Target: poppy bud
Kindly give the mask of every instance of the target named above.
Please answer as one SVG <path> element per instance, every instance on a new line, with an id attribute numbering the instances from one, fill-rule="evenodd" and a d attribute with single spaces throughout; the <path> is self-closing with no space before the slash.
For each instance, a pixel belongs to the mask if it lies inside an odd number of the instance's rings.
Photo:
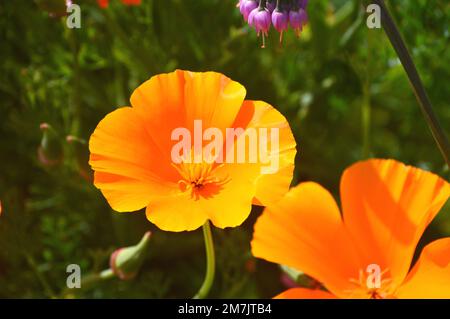
<path id="1" fill-rule="evenodd" d="M 303 272 L 297 270 L 291 267 L 286 266 L 284 265 L 280 265 L 282 271 L 282 275 L 286 277 L 283 278 L 282 276 L 282 281 L 286 283 L 288 278 L 292 281 L 294 282 L 298 282 L 299 278 L 303 275 Z"/>
<path id="2" fill-rule="evenodd" d="M 284 286 L 287 288 L 294 288 L 299 286 L 295 280 L 287 274 L 285 273 L 281 273 L 280 278 L 280 280 L 283 286 Z"/>
<path id="3" fill-rule="evenodd" d="M 88 163 L 89 161 L 89 152 L 88 147 L 86 141 L 82 139 L 72 135 L 68 135 L 65 140 L 72 146 L 73 154 L 75 158 L 78 167 L 79 173 L 82 177 L 88 181 L 92 181 L 92 171 Z"/>
<path id="4" fill-rule="evenodd" d="M 41 123 L 40 128 L 43 132 L 43 133 L 40 145 L 38 149 L 38 158 L 41 163 L 45 166 L 54 166 L 58 164 L 62 161 L 63 155 L 63 148 L 61 142 L 57 133 L 48 123 Z"/>
<path id="5" fill-rule="evenodd" d="M 141 267 L 144 260 L 146 256 L 150 237 L 152 233 L 148 231 L 144 235 L 140 242 L 137 245 L 123 248 L 121 248 L 112 253 L 110 260 L 110 267 L 115 275 L 122 280 L 129 280 L 135 277 Z"/>

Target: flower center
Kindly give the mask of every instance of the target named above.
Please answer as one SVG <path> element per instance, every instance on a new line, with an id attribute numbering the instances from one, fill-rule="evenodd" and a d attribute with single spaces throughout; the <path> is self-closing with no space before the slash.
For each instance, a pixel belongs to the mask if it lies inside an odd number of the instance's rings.
<path id="1" fill-rule="evenodd" d="M 205 197 L 211 197 L 221 189 L 223 185 L 229 181 L 229 177 L 219 177 L 217 170 L 223 166 L 223 164 L 219 165 L 212 163 L 203 162 L 199 163 L 193 163 L 185 161 L 179 164 L 172 164 L 179 173 L 181 178 L 178 182 L 179 187 L 182 192 L 190 191 L 192 199 L 198 200 L 200 196 Z"/>
<path id="2" fill-rule="evenodd" d="M 379 273 L 379 278 L 375 278 L 373 274 L 368 274 L 360 268 L 359 273 L 359 278 L 357 279 L 351 278 L 350 282 L 356 285 L 355 289 L 350 292 L 352 295 L 355 294 L 372 299 L 389 299 L 394 298 L 395 287 L 392 282 L 392 280 L 387 274 L 389 269 L 386 269 Z"/>

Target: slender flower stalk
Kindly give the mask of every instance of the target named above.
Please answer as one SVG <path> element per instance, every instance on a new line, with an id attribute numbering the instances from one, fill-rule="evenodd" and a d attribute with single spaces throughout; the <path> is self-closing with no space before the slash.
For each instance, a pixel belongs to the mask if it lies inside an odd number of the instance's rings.
<path id="1" fill-rule="evenodd" d="M 194 299 L 204 299 L 208 294 L 210 290 L 214 280 L 215 272 L 215 256 L 213 240 L 209 222 L 208 220 L 203 226 L 203 231 L 205 243 L 206 257 L 206 273 L 204 281 L 201 287 L 197 293 L 194 297 Z"/>
<path id="2" fill-rule="evenodd" d="M 402 64 L 407 74 L 423 114 L 437 145 L 441 152 L 446 162 L 448 167 L 450 167 L 450 144 L 445 132 L 441 126 L 437 117 L 433 110 L 432 105 L 413 61 L 400 32 L 397 27 L 395 22 L 391 16 L 383 0 L 373 0 L 373 3 L 377 4 L 381 9 L 381 19 L 383 27 Z"/>
<path id="3" fill-rule="evenodd" d="M 108 268 L 98 273 L 92 273 L 82 277 L 80 287 L 81 285 L 81 289 L 89 288 L 99 283 L 116 277 L 112 269 Z M 67 287 L 60 293 L 60 298 L 70 298 L 70 297 L 73 293 L 73 289 L 67 288 Z"/>

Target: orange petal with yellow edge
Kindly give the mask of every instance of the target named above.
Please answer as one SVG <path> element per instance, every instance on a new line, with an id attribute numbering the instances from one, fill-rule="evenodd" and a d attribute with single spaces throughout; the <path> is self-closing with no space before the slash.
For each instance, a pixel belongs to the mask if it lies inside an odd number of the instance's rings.
<path id="1" fill-rule="evenodd" d="M 417 244 L 425 229 L 447 200 L 450 194 L 450 187 L 448 183 L 436 175 L 414 167 L 408 166 L 394 160 L 383 160 L 375 159 L 357 163 L 351 166 L 345 171 L 341 180 L 341 194 L 344 222 L 358 248 L 365 267 L 370 264 L 378 264 L 391 280 L 393 285 L 399 285 L 404 279 L 407 274 Z"/>
<path id="2" fill-rule="evenodd" d="M 267 206 L 281 199 L 288 191 L 292 181 L 296 151 L 296 143 L 288 122 L 282 114 L 266 102 L 258 101 L 245 101 L 234 125 L 236 127 L 244 126 L 258 132 L 258 140 L 260 141 L 264 135 L 267 141 L 263 147 L 259 146 L 257 150 L 258 164 L 260 171 L 264 168 L 266 172 L 260 174 L 256 182 L 257 186 L 254 203 L 263 206 Z M 251 114 L 250 120 L 246 123 L 244 114 Z M 276 132 L 274 139 L 275 143 L 272 143 L 272 135 Z"/>
<path id="3" fill-rule="evenodd" d="M 145 129 L 144 123 L 132 108 L 124 107 L 109 114 L 100 122 L 89 140 L 90 158 L 90 164 L 95 172 L 94 183 L 102 192 L 113 209 L 120 212 L 139 210 L 148 205 L 152 197 L 159 195 L 166 195 L 176 184 L 176 174 L 170 164 L 160 160 L 160 153 Z"/>
<path id="4" fill-rule="evenodd" d="M 221 129 L 224 137 L 226 127 L 231 127 L 240 109 L 246 93 L 245 88 L 240 84 L 219 73 L 213 72 L 193 72 L 178 70 L 171 73 L 156 75 L 138 87 L 131 96 L 131 103 L 133 107 L 144 121 L 149 135 L 153 137 L 156 144 L 162 151 L 165 160 L 171 161 L 170 151 L 174 143 L 171 138 L 172 131 L 177 128 L 187 128 L 191 133 L 192 139 L 194 132 L 194 120 L 201 120 L 203 131 L 212 127 Z"/>
<path id="5" fill-rule="evenodd" d="M 398 291 L 396 296 L 400 298 L 417 299 L 450 299 L 450 238 L 444 238 L 435 241 L 425 246 L 417 262 Z"/>
<path id="6" fill-rule="evenodd" d="M 319 281 L 330 291 L 339 297 L 347 295 L 354 287 L 350 279 L 357 279 L 359 266 L 358 259 L 352 243 L 342 222 L 338 207 L 331 194 L 317 183 L 307 182 L 292 188 L 287 195 L 276 204 L 266 208 L 255 224 L 254 236 L 251 243 L 253 255 L 275 263 L 287 265 L 303 272 Z"/>

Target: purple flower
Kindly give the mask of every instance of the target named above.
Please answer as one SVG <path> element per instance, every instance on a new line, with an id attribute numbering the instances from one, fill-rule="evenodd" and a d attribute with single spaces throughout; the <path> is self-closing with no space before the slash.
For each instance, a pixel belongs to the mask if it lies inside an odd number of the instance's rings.
<path id="1" fill-rule="evenodd" d="M 268 32 L 270 28 L 271 24 L 271 15 L 268 9 L 265 8 L 260 6 L 252 11 L 249 15 L 248 20 L 249 25 L 254 27 L 256 29 L 258 36 L 262 33 L 262 48 L 266 47 L 265 46 L 265 36 L 268 36 Z"/>
<path id="2" fill-rule="evenodd" d="M 267 36 L 272 24 L 276 30 L 280 33 L 280 44 L 281 42 L 285 31 L 291 26 L 299 37 L 303 27 L 308 23 L 308 16 L 306 12 L 306 8 L 308 4 L 308 0 L 256 0 L 239 0 L 237 6 L 239 7 L 240 11 L 248 25 L 256 29 L 258 36 L 262 35 L 262 47 L 265 47 L 265 37 Z"/>
<path id="3" fill-rule="evenodd" d="M 308 16 L 306 10 L 302 9 L 299 10 L 299 11 L 301 23 L 302 23 L 302 26 L 306 26 L 306 25 L 308 22 Z"/>
<path id="4" fill-rule="evenodd" d="M 272 14 L 272 23 L 275 29 L 279 32 L 281 32 L 287 29 L 288 25 L 289 16 L 287 12 L 286 11 L 282 12 L 284 11 L 275 10 Z"/>
<path id="5" fill-rule="evenodd" d="M 242 0 L 240 6 L 240 11 L 243 16 L 245 21 L 248 21 L 249 14 L 250 14 L 252 10 L 256 9 L 258 7 L 258 3 L 254 0 Z"/>
<path id="6" fill-rule="evenodd" d="M 248 20 L 247 21 L 250 26 L 254 27 L 254 17 L 259 10 L 260 9 L 256 8 L 252 10 L 248 16 Z"/>
<path id="7" fill-rule="evenodd" d="M 266 9 L 262 9 L 262 10 L 258 9 L 253 18 L 253 24 L 255 28 L 258 33 L 262 33 L 267 35 L 271 25 L 271 16 L 270 12 Z"/>
<path id="8" fill-rule="evenodd" d="M 280 44 L 282 41 L 283 32 L 288 28 L 289 14 L 285 11 L 281 11 L 277 8 L 272 14 L 272 23 L 275 29 L 279 32 L 280 32 Z"/>
<path id="9" fill-rule="evenodd" d="M 292 10 L 289 13 L 289 22 L 291 26 L 295 31 L 298 37 L 300 33 L 305 25 L 307 24 L 308 20 L 308 16 L 305 10 L 301 8 L 298 11 Z"/>

